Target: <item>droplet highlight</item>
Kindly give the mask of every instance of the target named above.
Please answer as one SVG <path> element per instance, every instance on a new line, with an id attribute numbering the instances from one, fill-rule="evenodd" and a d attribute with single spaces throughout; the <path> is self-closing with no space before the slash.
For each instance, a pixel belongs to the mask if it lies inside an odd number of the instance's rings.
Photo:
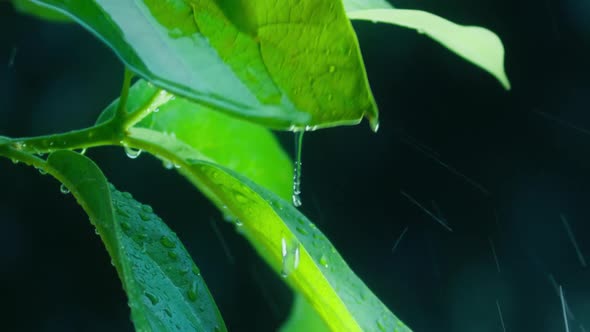
<path id="1" fill-rule="evenodd" d="M 292 201 L 294 206 L 298 207 L 302 205 L 301 196 L 301 187 L 302 165 L 302 151 L 303 137 L 304 131 L 295 132 L 295 159 L 293 181 L 293 186 Z"/>
<path id="2" fill-rule="evenodd" d="M 137 159 L 140 155 L 142 151 L 143 150 L 138 149 L 134 149 L 127 146 L 125 146 L 124 149 L 127 156 L 128 157 L 131 159 Z"/>
<path id="3" fill-rule="evenodd" d="M 288 240 L 282 237 L 281 242 L 281 248 L 282 264 L 280 273 L 283 278 L 287 278 L 290 274 L 298 268 L 300 261 L 300 247 L 299 243 L 295 240 Z"/>
<path id="4" fill-rule="evenodd" d="M 63 184 L 61 184 L 60 188 L 60 192 L 63 194 L 69 194 L 70 192 L 70 190 Z"/>

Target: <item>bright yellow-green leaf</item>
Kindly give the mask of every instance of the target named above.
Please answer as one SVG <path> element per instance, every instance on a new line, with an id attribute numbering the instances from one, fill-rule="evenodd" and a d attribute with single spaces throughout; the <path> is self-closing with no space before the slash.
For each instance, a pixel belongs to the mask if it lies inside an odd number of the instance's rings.
<path id="1" fill-rule="evenodd" d="M 492 74 L 502 85 L 506 89 L 510 89 L 510 83 L 504 70 L 504 47 L 499 37 L 489 30 L 479 27 L 458 25 L 440 17 L 423 11 L 394 9 L 367 9 L 367 10 L 348 11 L 348 16 L 353 19 L 387 23 L 413 29 L 430 37 L 443 45 L 460 56 Z"/>
<path id="2" fill-rule="evenodd" d="M 375 130 L 378 124 L 377 108 L 369 87 L 357 40 L 340 0 L 286 0 L 279 2 L 272 0 L 75 0 L 33 0 L 38 3 L 64 12 L 103 40 L 136 73 L 158 86 L 208 106 L 265 126 L 283 130 L 308 129 L 359 123 L 363 117 L 368 117 Z"/>

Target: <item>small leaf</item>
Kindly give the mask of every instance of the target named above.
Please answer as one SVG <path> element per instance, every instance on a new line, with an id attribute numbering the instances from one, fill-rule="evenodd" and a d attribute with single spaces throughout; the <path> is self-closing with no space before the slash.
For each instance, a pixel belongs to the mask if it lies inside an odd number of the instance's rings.
<path id="1" fill-rule="evenodd" d="M 141 147 L 163 159 L 174 159 L 180 164 L 179 172 L 199 188 L 216 204 L 227 209 L 229 213 L 240 221 L 239 231 L 249 240 L 258 252 L 277 273 L 283 275 L 287 283 L 305 297 L 333 331 L 410 331 L 366 286 L 350 269 L 320 230 L 288 202 L 270 191 L 254 183 L 242 175 L 215 163 L 179 140 L 152 130 L 141 128 L 131 128 L 127 140 L 131 145 Z"/>
<path id="2" fill-rule="evenodd" d="M 353 19 L 387 23 L 413 29 L 430 37 L 465 59 L 495 76 L 505 89 L 510 90 L 510 83 L 504 69 L 504 47 L 499 37 L 489 30 L 480 27 L 459 25 L 427 12 L 415 10 L 387 9 L 367 9 L 369 10 L 348 11 L 349 18 Z"/>
<path id="3" fill-rule="evenodd" d="M 34 0 L 65 12 L 105 42 L 131 69 L 157 86 L 215 109 L 273 128 L 287 130 L 316 128 L 359 123 L 364 116 L 368 117 L 374 129 L 378 123 L 377 108 L 370 90 L 356 37 L 340 0 L 291 0 L 278 3 L 273 0 L 218 1 L 214 0 L 114 0 Z"/>
<path id="4" fill-rule="evenodd" d="M 51 154 L 47 159 L 48 170 L 68 188 L 89 216 L 92 223 L 96 228 L 110 255 L 128 296 L 133 322 L 137 331 L 226 331 L 224 323 L 198 269 L 177 237 L 152 211 L 151 207 L 138 203 L 127 193 L 121 193 L 108 183 L 99 168 L 89 159 L 79 154 L 68 151 L 58 151 Z"/>

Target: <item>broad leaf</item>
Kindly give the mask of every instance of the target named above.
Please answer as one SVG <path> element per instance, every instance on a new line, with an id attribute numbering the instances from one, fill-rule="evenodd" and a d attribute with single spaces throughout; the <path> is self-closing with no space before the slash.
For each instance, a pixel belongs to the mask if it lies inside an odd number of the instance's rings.
<path id="1" fill-rule="evenodd" d="M 353 19 L 387 23 L 417 30 L 419 32 L 427 35 L 463 58 L 490 73 L 500 82 L 505 89 L 510 90 L 510 83 L 504 69 L 504 48 L 499 36 L 484 28 L 473 26 L 462 26 L 427 12 L 415 10 L 387 9 L 348 10 L 348 17 Z M 378 4 L 374 8 L 381 8 Z"/>
<path id="2" fill-rule="evenodd" d="M 90 159 L 71 151 L 58 151 L 51 154 L 47 161 L 47 170 L 69 188 L 79 203 L 90 217 L 109 253 L 121 279 L 129 300 L 133 322 L 137 331 L 225 331 L 225 325 L 198 269 L 177 237 L 152 211 L 151 207 L 138 203 L 127 193 L 121 193 L 108 183 L 100 170 Z"/>
<path id="3" fill-rule="evenodd" d="M 377 110 L 367 80 L 356 37 L 339 0 L 291 0 L 278 3 L 274 0 L 236 1 L 192 0 L 34 0 L 39 3 L 59 9 L 81 23 L 110 46 L 131 69 L 158 86 L 213 108 L 277 129 L 307 129 L 357 123 L 366 115 L 375 129 L 378 123 Z"/>

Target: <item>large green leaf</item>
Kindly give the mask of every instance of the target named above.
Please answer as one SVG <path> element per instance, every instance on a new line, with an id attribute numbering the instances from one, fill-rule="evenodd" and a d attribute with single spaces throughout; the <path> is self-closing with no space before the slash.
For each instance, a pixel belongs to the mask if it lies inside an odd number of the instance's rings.
<path id="1" fill-rule="evenodd" d="M 58 151 L 51 154 L 47 161 L 47 170 L 64 184 L 71 192 L 89 216 L 105 245 L 121 279 L 129 300 L 133 322 L 137 331 L 226 331 L 225 325 L 198 269 L 177 237 L 152 211 L 151 207 L 138 203 L 127 193 L 121 193 L 108 183 L 100 170 L 90 159 L 71 151 Z"/>
<path id="2" fill-rule="evenodd" d="M 225 112 L 278 129 L 305 129 L 357 123 L 366 115 L 375 129 L 378 123 L 377 110 L 367 80 L 356 37 L 339 0 L 291 0 L 278 3 L 273 0 L 237 0 L 233 1 L 209 0 L 35 0 L 35 2 L 61 10 L 83 25 L 109 45 L 132 70 L 160 87 Z"/>
<path id="3" fill-rule="evenodd" d="M 502 85 L 505 89 L 510 90 L 510 83 L 504 70 L 504 47 L 499 37 L 489 30 L 480 27 L 459 25 L 427 12 L 415 10 L 385 9 L 378 2 L 374 3 L 369 1 L 365 2 L 364 10 L 358 10 L 359 6 L 352 3 L 361 3 L 361 1 L 349 1 L 351 10 L 347 13 L 350 19 L 364 20 L 387 23 L 417 30 L 419 32 L 427 35 L 458 55 L 493 75 Z"/>

